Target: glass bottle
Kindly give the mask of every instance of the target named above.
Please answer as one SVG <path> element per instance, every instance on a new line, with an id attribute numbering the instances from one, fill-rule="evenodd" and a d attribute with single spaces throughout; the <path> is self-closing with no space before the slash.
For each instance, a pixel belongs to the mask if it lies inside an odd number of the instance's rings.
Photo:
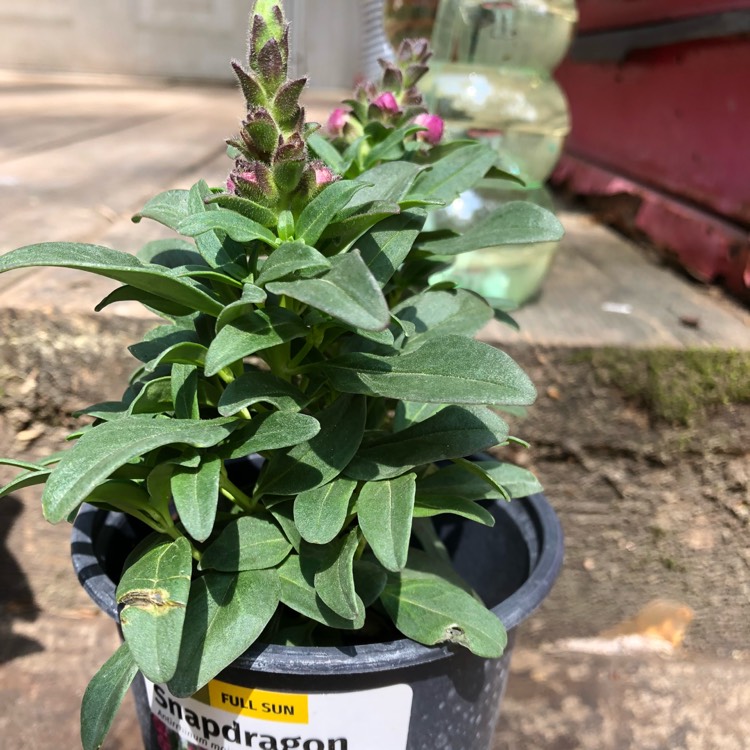
<path id="1" fill-rule="evenodd" d="M 550 73 L 562 59 L 571 41 L 577 17 L 575 0 L 439 0 L 432 28 L 433 59 L 430 73 L 421 86 L 429 108 L 445 120 L 448 138 L 476 138 L 490 143 L 498 152 L 501 167 L 525 180 L 525 189 L 506 182 L 488 181 L 459 197 L 453 204 L 430 216 L 431 228 L 449 228 L 459 231 L 475 223 L 503 203 L 512 200 L 530 200 L 553 210 L 552 198 L 543 184 L 557 164 L 570 124 L 566 98 Z M 556 242 L 523 246 L 497 246 L 458 256 L 453 267 L 433 280 L 447 279 L 495 299 L 519 306 L 537 294 L 554 256 Z M 423 0 L 386 0 L 385 26 L 390 35 L 421 22 L 425 26 Z"/>

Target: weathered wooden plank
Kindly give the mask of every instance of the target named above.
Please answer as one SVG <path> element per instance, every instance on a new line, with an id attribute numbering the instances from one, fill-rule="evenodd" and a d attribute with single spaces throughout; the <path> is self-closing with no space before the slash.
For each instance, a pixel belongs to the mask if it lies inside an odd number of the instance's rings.
<path id="1" fill-rule="evenodd" d="M 22 153 L 39 153 L 113 132 L 124 130 L 176 110 L 179 106 L 191 106 L 195 98 L 191 91 L 172 90 L 166 98 L 163 91 L 139 88 L 133 89 L 107 89 L 104 97 L 101 89 L 89 87 L 50 87 L 40 84 L 39 88 L 20 86 L 2 91 L 2 108 L 0 112 L 0 163 Z"/>
<path id="2" fill-rule="evenodd" d="M 584 347 L 597 346 L 653 348 L 708 347 L 750 349 L 750 313 L 738 305 L 711 294 L 708 289 L 689 281 L 681 275 L 650 260 L 632 243 L 583 214 L 563 212 L 561 217 L 567 232 L 539 301 L 518 311 L 515 316 L 521 327 L 520 334 L 494 322 L 484 332 L 484 337 L 494 342 L 511 343 L 531 343 L 542 346 Z"/>

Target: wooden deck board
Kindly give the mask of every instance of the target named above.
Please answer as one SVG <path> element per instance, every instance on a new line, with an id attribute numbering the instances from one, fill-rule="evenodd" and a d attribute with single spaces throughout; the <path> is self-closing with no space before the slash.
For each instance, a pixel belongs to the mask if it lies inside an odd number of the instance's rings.
<path id="1" fill-rule="evenodd" d="M 516 312 L 514 316 L 522 328 L 519 334 L 495 322 L 483 333 L 487 339 L 504 343 L 523 343 L 554 347 L 601 347 L 680 348 L 684 347 L 750 349 L 750 312 L 717 292 L 652 261 L 633 243 L 584 214 L 563 210 L 560 216 L 566 228 L 566 234 L 540 299 Z"/>

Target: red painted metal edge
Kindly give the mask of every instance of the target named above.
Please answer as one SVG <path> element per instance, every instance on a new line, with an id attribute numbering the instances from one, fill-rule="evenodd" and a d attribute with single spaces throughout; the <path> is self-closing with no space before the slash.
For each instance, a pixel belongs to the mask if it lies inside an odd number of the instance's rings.
<path id="1" fill-rule="evenodd" d="M 626 27 L 650 23 L 686 18 L 699 15 L 750 8 L 750 2 L 746 0 L 693 0 L 689 3 L 682 0 L 577 0 L 580 17 L 578 31 L 587 32 Z"/>
<path id="2" fill-rule="evenodd" d="M 684 203 L 675 197 L 665 194 L 566 152 L 552 178 L 554 183 L 564 186 L 577 195 L 602 197 L 626 195 L 636 199 L 635 216 L 627 222 L 641 232 L 665 255 L 674 258 L 695 277 L 706 282 L 723 282 L 729 290 L 742 299 L 750 302 L 750 233 L 720 218 Z"/>

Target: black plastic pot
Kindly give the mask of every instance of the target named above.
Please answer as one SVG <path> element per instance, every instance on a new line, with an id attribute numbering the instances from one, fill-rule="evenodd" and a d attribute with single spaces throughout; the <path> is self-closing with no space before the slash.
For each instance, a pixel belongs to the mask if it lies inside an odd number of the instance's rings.
<path id="1" fill-rule="evenodd" d="M 375 736 L 365 741 L 347 742 L 343 731 L 329 735 L 338 739 L 305 739 L 304 730 L 279 724 L 281 734 L 272 742 L 265 734 L 248 738 L 233 730 L 227 740 L 214 736 L 204 747 L 321 750 L 489 750 L 507 680 L 510 657 L 517 627 L 541 604 L 557 578 L 563 559 L 563 537 L 558 518 L 542 494 L 508 503 L 495 503 L 490 509 L 498 523 L 491 529 L 474 523 L 451 520 L 440 524 L 440 533 L 452 554 L 457 570 L 487 602 L 509 631 L 509 646 L 501 660 L 483 660 L 461 648 L 425 647 L 408 640 L 346 648 L 289 648 L 277 646 L 255 646 L 217 678 L 234 686 L 306 695 L 351 693 L 407 685 L 413 695 L 408 723 L 408 742 L 387 747 Z M 85 507 L 76 520 L 72 540 L 73 565 L 85 590 L 103 611 L 116 620 L 115 585 L 123 564 L 139 533 L 126 516 Z M 163 725 L 157 732 L 151 715 L 144 682 L 140 678 L 134 686 L 146 749 L 203 747 L 199 744 L 166 744 Z M 362 722 L 386 722 L 391 718 L 373 704 Z"/>

